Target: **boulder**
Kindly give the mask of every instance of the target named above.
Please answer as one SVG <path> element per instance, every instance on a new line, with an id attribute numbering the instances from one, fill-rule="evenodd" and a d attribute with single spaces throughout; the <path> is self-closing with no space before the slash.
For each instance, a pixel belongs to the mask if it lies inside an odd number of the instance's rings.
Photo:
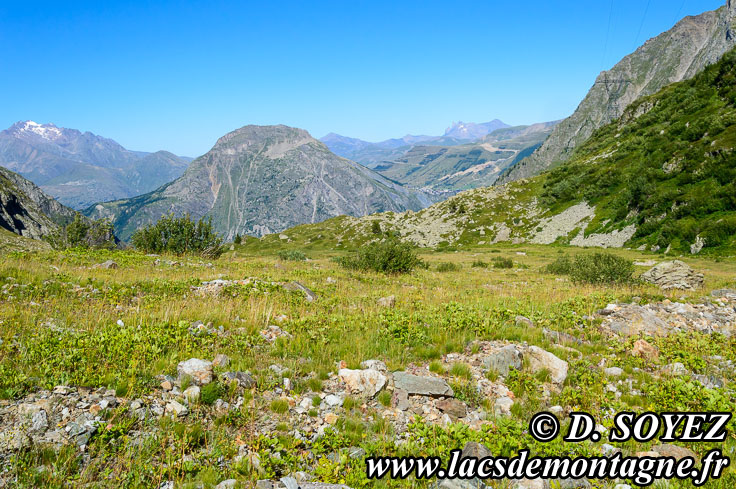
<path id="1" fill-rule="evenodd" d="M 197 385 L 204 385 L 210 383 L 213 377 L 212 362 L 195 358 L 190 359 L 179 363 L 177 367 L 177 372 L 180 380 L 186 377 L 191 378 L 192 382 Z"/>
<path id="2" fill-rule="evenodd" d="M 659 352 L 656 347 L 653 346 L 644 339 L 640 339 L 635 341 L 632 348 L 632 355 L 640 357 L 649 360 L 653 360 L 659 357 Z"/>
<path id="3" fill-rule="evenodd" d="M 294 281 L 283 285 L 283 288 L 289 291 L 301 291 L 305 296 L 307 301 L 311 302 L 315 301 L 318 297 L 313 291 L 302 284 L 298 282 Z"/>
<path id="4" fill-rule="evenodd" d="M 687 290 L 695 290 L 702 287 L 704 279 L 703 274 L 695 272 L 690 266 L 679 260 L 675 260 L 660 263 L 641 275 L 642 279 L 659 287 L 664 290 L 676 289 Z"/>
<path id="5" fill-rule="evenodd" d="M 566 380 L 568 369 L 568 363 L 549 352 L 536 346 L 530 346 L 526 356 L 529 361 L 529 365 L 532 372 L 537 372 L 546 369 L 550 374 L 550 380 L 554 383 L 561 384 Z"/>
<path id="6" fill-rule="evenodd" d="M 237 371 L 235 372 L 227 372 L 223 373 L 220 377 L 224 383 L 237 382 L 239 386 L 246 389 L 250 389 L 256 386 L 256 381 L 246 372 Z"/>
<path id="7" fill-rule="evenodd" d="M 534 325 L 533 321 L 525 316 L 517 315 L 515 319 L 515 322 L 516 326 L 528 328 L 533 327 Z"/>
<path id="8" fill-rule="evenodd" d="M 395 388 L 404 391 L 409 395 L 417 395 L 433 397 L 453 397 L 454 393 L 446 381 L 440 378 L 425 376 L 419 376 L 403 372 L 395 372 L 393 375 Z"/>
<path id="9" fill-rule="evenodd" d="M 224 368 L 228 366 L 230 362 L 230 358 L 227 355 L 223 354 L 217 354 L 214 358 L 212 364 L 215 367 L 220 367 Z"/>
<path id="10" fill-rule="evenodd" d="M 454 420 L 465 417 L 467 413 L 467 406 L 462 401 L 452 398 L 446 398 L 448 399 L 443 399 L 436 402 L 436 407 L 442 412 L 447 414 Z"/>
<path id="11" fill-rule="evenodd" d="M 341 369 L 337 372 L 339 377 L 353 394 L 358 394 L 370 397 L 375 396 L 386 384 L 388 379 L 384 374 L 377 370 L 371 369 L 359 370 L 345 369 Z"/>
<path id="12" fill-rule="evenodd" d="M 622 375 L 624 371 L 619 367 L 611 367 L 604 369 L 604 371 L 605 375 L 610 376 L 617 377 Z"/>
<path id="13" fill-rule="evenodd" d="M 499 398 L 495 401 L 494 408 L 494 412 L 496 416 L 511 416 L 511 408 L 514 404 L 514 401 L 509 397 L 504 396 Z"/>
<path id="14" fill-rule="evenodd" d="M 522 362 L 523 358 L 522 354 L 515 345 L 508 345 L 493 353 L 492 353 L 484 359 L 484 366 L 488 369 L 494 370 L 494 371 L 503 376 L 508 376 L 510 367 L 519 370 L 522 368 Z"/>
<path id="15" fill-rule="evenodd" d="M 478 459 L 492 457 L 492 453 L 489 448 L 484 445 L 480 443 L 474 442 L 467 442 L 462 451 L 462 458 L 474 457 Z"/>
<path id="16" fill-rule="evenodd" d="M 678 460 L 688 457 L 690 457 L 696 460 L 698 459 L 697 455 L 691 450 L 687 448 L 671 444 L 662 444 L 653 447 L 651 451 L 657 452 L 660 456 L 665 457 L 672 457 Z"/>
<path id="17" fill-rule="evenodd" d="M 396 303 L 396 299 L 394 295 L 389 296 L 380 298 L 377 300 L 377 304 L 382 307 L 386 307 L 389 308 L 394 307 Z"/>
<path id="18" fill-rule="evenodd" d="M 116 269 L 119 267 L 117 263 L 112 260 L 108 260 L 104 262 L 94 265 L 93 268 L 100 269 Z"/>

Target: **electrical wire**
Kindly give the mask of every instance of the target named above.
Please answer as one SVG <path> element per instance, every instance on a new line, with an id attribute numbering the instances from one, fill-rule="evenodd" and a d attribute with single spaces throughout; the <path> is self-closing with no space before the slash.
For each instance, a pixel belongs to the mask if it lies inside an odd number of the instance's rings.
<path id="1" fill-rule="evenodd" d="M 602 70 L 605 70 L 605 65 L 608 45 L 611 27 L 612 16 L 613 14 L 614 0 L 611 0 L 611 7 L 610 5 L 608 24 L 605 40 L 603 54 L 602 63 Z"/>
<path id="2" fill-rule="evenodd" d="M 635 44 L 635 49 L 638 48 L 639 44 L 639 40 L 643 27 L 649 8 L 650 8 L 651 0 L 648 0 L 647 3 L 638 31 L 636 36 L 634 46 Z"/>

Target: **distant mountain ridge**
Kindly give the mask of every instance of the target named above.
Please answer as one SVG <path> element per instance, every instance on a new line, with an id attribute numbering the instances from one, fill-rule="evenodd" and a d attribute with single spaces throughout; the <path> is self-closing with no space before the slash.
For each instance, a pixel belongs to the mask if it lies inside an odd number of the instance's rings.
<path id="1" fill-rule="evenodd" d="M 512 167 L 499 179 L 498 184 L 536 175 L 553 165 L 567 160 L 576 148 L 591 136 L 595 130 L 621 116 L 629 105 L 641 96 L 650 95 L 672 83 L 692 78 L 707 66 L 719 60 L 723 54 L 736 45 L 736 31 L 733 26 L 736 15 L 736 2 L 728 0 L 724 7 L 695 16 L 686 17 L 669 30 L 649 40 L 633 53 L 625 57 L 610 70 L 602 72 L 597 78 L 595 83 L 573 114 L 558 125 L 543 145 L 530 156 Z"/>
<path id="2" fill-rule="evenodd" d="M 28 178 L 62 203 L 77 209 L 85 208 L 95 202 L 133 196 L 147 192 L 181 175 L 188 165 L 187 159 L 162 151 L 151 153 L 130 151 L 113 140 L 74 129 L 60 128 L 53 124 L 41 124 L 31 121 L 17 123 L 0 133 L 0 164 Z"/>
<path id="3" fill-rule="evenodd" d="M 499 129 L 510 127 L 509 125 L 497 119 L 492 120 L 494 121 L 483 123 L 472 123 L 456 122 L 446 129 L 444 136 L 460 139 L 468 139 L 473 140 L 478 139 Z"/>
<path id="4" fill-rule="evenodd" d="M 311 137 L 307 131 L 280 125 L 276 126 L 246 126 L 221 137 L 209 152 L 193 161 L 182 176 L 150 193 L 130 199 L 97 204 L 84 211 L 88 216 L 111 218 L 119 238 L 128 239 L 136 229 L 152 222 L 170 212 L 180 215 L 186 213 L 195 218 L 211 217 L 216 230 L 229 240 L 238 234 L 259 236 L 279 231 L 298 224 L 318 222 L 339 215 L 363 216 L 374 212 L 416 210 L 426 207 L 438 199 L 426 193 L 405 188 L 354 162 L 335 155 L 321 142 Z"/>

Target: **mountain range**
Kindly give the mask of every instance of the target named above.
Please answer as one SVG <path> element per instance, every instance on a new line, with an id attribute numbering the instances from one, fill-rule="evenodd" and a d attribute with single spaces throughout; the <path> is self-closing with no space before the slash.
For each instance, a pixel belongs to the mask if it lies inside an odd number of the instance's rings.
<path id="1" fill-rule="evenodd" d="M 152 190 L 180 176 L 186 168 L 190 160 L 165 151 L 150 153 L 129 151 L 115 141 L 87 132 L 58 127 L 53 124 L 39 124 L 31 121 L 17 123 L 0 133 L 0 165 L 20 174 L 29 179 L 62 203 L 76 209 L 83 209 L 94 203 L 138 195 Z"/>
<path id="2" fill-rule="evenodd" d="M 210 217 L 217 232 L 229 239 L 245 234 L 259 236 L 280 231 L 298 224 L 318 222 L 339 215 L 359 216 L 384 211 L 420 210 L 438 199 L 435 195 L 408 189 L 354 162 L 338 156 L 304 130 L 281 126 L 247 126 L 223 136 L 208 153 L 194 160 L 181 177 L 147 194 L 133 198 L 94 205 L 84 212 L 90 217 L 112 219 L 119 238 L 128 239 L 137 228 L 153 222 L 167 213 L 188 214 L 195 218 Z"/>
<path id="3" fill-rule="evenodd" d="M 714 11 L 709 11 L 697 16 L 686 17 L 669 30 L 650 40 L 631 54 L 625 57 L 610 70 L 600 73 L 591 89 L 573 114 L 558 125 L 541 147 L 530 156 L 507 170 L 498 180 L 499 184 L 536 175 L 548 168 L 570 158 L 576 148 L 591 136 L 595 130 L 620 117 L 628 106 L 640 97 L 652 94 L 672 83 L 692 78 L 736 45 L 736 2 L 727 0 L 726 5 Z"/>
<path id="4" fill-rule="evenodd" d="M 439 248 L 486 245 L 504 242 L 549 244 L 553 243 L 600 247 L 635 247 L 656 252 L 695 253 L 721 250 L 732 253 L 736 248 L 736 52 L 735 47 L 715 64 L 710 65 L 692 79 L 669 85 L 653 95 L 642 97 L 627 107 L 619 118 L 604 126 L 573 150 L 569 159 L 558 167 L 531 179 L 523 179 L 498 186 L 469 190 L 415 213 L 387 213 L 358 218 L 340 217 L 318 224 L 301 226 L 285 231 L 294 246 L 305 249 L 358 247 L 377 238 L 373 230 L 377 222 L 383 231 L 394 233 L 421 246 Z M 267 237 L 259 246 L 279 246 L 275 237 Z"/>

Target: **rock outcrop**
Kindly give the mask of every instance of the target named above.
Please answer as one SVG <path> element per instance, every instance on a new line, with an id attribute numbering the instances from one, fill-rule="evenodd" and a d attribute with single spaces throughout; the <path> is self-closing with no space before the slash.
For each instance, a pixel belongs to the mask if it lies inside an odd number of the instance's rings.
<path id="1" fill-rule="evenodd" d="M 689 266 L 685 263 L 679 260 L 675 260 L 660 263 L 641 275 L 642 279 L 659 287 L 664 290 L 676 289 L 687 290 L 695 290 L 702 287 L 704 279 L 703 274 L 696 272 Z"/>

